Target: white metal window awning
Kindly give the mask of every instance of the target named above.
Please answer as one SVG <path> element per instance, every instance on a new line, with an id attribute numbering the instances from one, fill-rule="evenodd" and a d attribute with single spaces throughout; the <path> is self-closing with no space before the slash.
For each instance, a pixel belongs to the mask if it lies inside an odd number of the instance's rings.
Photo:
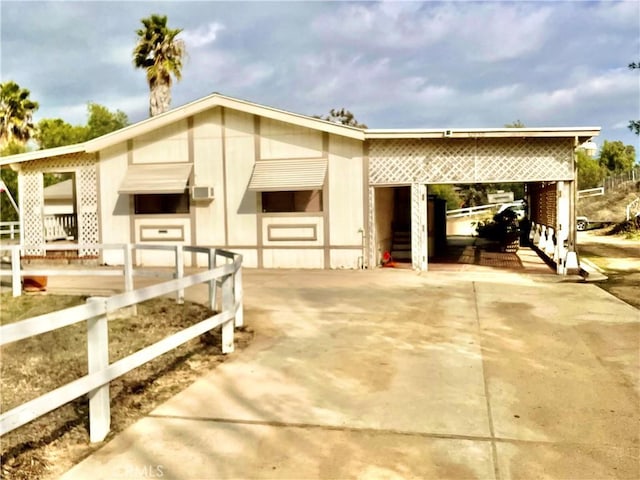
<path id="1" fill-rule="evenodd" d="M 266 192 L 273 191 L 284 191 L 311 190 L 322 189 L 325 180 L 327 169 L 327 159 L 298 159 L 296 160 L 273 160 L 259 161 L 255 163 L 252 175 L 249 184 L 249 190 Z"/>
<path id="2" fill-rule="evenodd" d="M 183 193 L 187 187 L 187 184 L 193 167 L 193 163 L 169 163 L 165 164 L 141 164 L 129 165 L 124 179 L 118 191 L 121 194 L 162 194 Z"/>

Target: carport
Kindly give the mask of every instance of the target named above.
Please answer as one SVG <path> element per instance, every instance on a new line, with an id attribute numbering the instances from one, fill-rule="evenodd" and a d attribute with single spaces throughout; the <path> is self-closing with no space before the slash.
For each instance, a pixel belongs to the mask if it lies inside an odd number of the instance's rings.
<path id="1" fill-rule="evenodd" d="M 572 273 L 577 270 L 575 215 L 576 182 L 575 149 L 599 134 L 599 127 L 581 128 L 525 128 L 426 130 L 367 130 L 366 148 L 369 174 L 367 246 L 369 265 L 377 265 L 400 228 L 410 246 L 407 251 L 414 269 L 428 270 L 429 249 L 442 234 L 433 216 L 438 212 L 437 206 L 429 201 L 429 184 L 500 183 L 518 182 L 526 184 L 531 224 L 530 238 L 539 251 L 555 263 L 558 274 Z M 399 219 L 399 201 L 406 209 Z"/>

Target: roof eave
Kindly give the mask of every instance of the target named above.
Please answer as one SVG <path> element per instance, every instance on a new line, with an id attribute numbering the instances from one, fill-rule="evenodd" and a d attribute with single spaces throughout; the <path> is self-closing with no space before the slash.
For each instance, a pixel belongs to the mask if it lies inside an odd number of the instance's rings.
<path id="1" fill-rule="evenodd" d="M 38 150 L 4 157 L 0 157 L 0 166 L 3 166 L 22 163 L 28 161 L 38 160 L 40 159 L 71 154 L 87 152 L 86 143 L 81 143 L 79 144 L 70 145 L 40 150 Z"/>
<path id="2" fill-rule="evenodd" d="M 493 128 L 439 129 L 371 129 L 365 130 L 365 139 L 435 138 L 531 138 L 535 137 L 548 138 L 579 138 L 585 141 L 600 134 L 601 127 L 550 127 L 548 128 Z"/>

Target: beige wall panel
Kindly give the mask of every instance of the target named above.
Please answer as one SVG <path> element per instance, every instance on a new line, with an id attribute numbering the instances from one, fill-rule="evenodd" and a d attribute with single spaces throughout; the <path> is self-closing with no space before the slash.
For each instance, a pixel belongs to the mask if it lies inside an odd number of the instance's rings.
<path id="1" fill-rule="evenodd" d="M 393 188 L 386 187 L 374 188 L 375 194 L 375 216 L 376 264 L 380 262 L 383 252 L 391 250 L 392 238 L 392 228 L 394 205 L 394 201 Z"/>
<path id="2" fill-rule="evenodd" d="M 262 233 L 263 245 L 268 246 L 281 246 L 285 247 L 292 246 L 322 246 L 324 237 L 323 222 L 323 218 L 317 216 L 313 217 L 307 216 L 292 216 L 284 217 L 276 216 L 263 217 L 262 226 Z"/>
<path id="3" fill-rule="evenodd" d="M 264 268 L 309 268 L 324 269 L 324 253 L 323 249 L 310 250 L 300 249 L 281 249 L 273 250 L 269 249 L 263 251 L 263 264 Z"/>
<path id="4" fill-rule="evenodd" d="M 183 119 L 172 124 L 158 129 L 136 138 L 133 141 L 134 148 L 133 153 L 133 163 L 176 163 L 188 161 L 188 136 L 187 119 Z"/>
<path id="5" fill-rule="evenodd" d="M 221 108 L 215 108 L 198 114 L 194 116 L 193 131 L 193 137 L 196 139 L 218 139 L 222 138 L 221 121 Z"/>
<path id="6" fill-rule="evenodd" d="M 171 218 L 166 216 L 159 215 L 156 217 L 137 218 L 134 220 L 135 226 L 135 243 L 139 243 L 157 245 L 174 245 L 178 244 L 187 245 L 191 244 L 190 218 L 186 217 Z M 140 266 L 171 266 L 175 265 L 175 254 L 171 252 L 160 250 L 136 250 L 136 264 Z M 191 266 L 191 253 L 184 255 L 185 262 L 185 266 Z M 164 235 L 167 240 L 162 240 Z M 184 239 L 179 240 L 180 236 Z"/>
<path id="7" fill-rule="evenodd" d="M 322 156 L 322 132 L 278 121 L 265 118 L 261 118 L 260 130 L 261 136 L 260 146 L 262 159 L 295 158 L 316 158 Z"/>
<path id="8" fill-rule="evenodd" d="M 356 269 L 361 268 L 363 255 L 362 249 L 358 250 L 357 249 L 351 250 L 342 249 L 338 250 L 330 250 L 330 267 L 333 269 Z"/>
<path id="9" fill-rule="evenodd" d="M 214 109 L 195 116 L 193 126 L 194 148 L 194 185 L 201 186 L 214 186 L 214 200 L 193 202 L 196 216 L 196 244 L 201 245 L 219 245 L 224 244 L 224 190 L 223 167 L 223 145 L 220 109 Z"/>
<path id="10" fill-rule="evenodd" d="M 329 205 L 324 207 L 329 209 L 329 216 L 331 228 L 330 235 L 330 245 L 361 245 L 362 237 L 359 229 L 364 228 L 363 177 L 362 142 L 332 135 L 329 144 L 329 166 L 328 170 L 329 184 Z"/>
<path id="11" fill-rule="evenodd" d="M 256 245 L 257 241 L 256 210 L 256 193 L 247 189 L 253 168 L 255 156 L 254 121 L 252 115 L 230 110 L 225 110 L 225 128 L 227 204 L 228 240 L 230 245 Z"/>
<path id="12" fill-rule="evenodd" d="M 102 243 L 130 243 L 130 219 L 129 196 L 119 194 L 118 189 L 126 173 L 128 163 L 126 142 L 123 142 L 100 152 L 99 173 L 100 184 L 98 188 L 100 211 L 99 223 L 101 227 Z M 103 260 L 106 264 L 113 265 L 123 264 L 123 254 L 116 250 L 105 250 L 103 256 Z"/>

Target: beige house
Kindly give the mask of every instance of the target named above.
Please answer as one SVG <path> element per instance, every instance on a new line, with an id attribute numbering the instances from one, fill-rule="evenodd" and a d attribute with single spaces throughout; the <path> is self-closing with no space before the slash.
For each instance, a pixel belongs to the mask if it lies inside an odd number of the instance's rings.
<path id="1" fill-rule="evenodd" d="M 215 94 L 85 143 L 1 158 L 0 163 L 19 170 L 22 243 L 25 255 L 38 256 L 55 247 L 45 239 L 43 224 L 45 213 L 43 172 L 72 173 L 79 255 L 108 264 L 123 263 L 119 254 L 91 247 L 99 243 L 178 243 L 222 247 L 244 254 L 244 266 L 271 268 L 359 268 L 376 266 L 399 229 L 408 234 L 412 264 L 416 269 L 427 270 L 431 237 L 440 226 L 429 222 L 429 183 L 527 182 L 535 242 L 556 261 L 560 274 L 573 262 L 575 231 L 575 148 L 599 133 L 599 128 L 445 129 L 386 130 L 354 128 Z M 136 253 L 137 264 L 160 265 L 169 262 L 158 253 L 145 250 Z"/>

